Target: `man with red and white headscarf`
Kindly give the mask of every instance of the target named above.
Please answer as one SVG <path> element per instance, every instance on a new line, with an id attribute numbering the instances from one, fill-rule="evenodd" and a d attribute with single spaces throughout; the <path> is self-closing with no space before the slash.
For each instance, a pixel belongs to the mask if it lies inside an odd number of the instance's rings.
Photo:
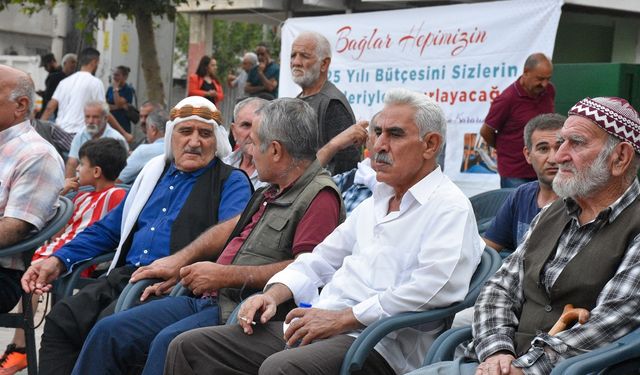
<path id="1" fill-rule="evenodd" d="M 553 189 L 562 198 L 544 208 L 533 221 L 524 241 L 483 288 L 474 307 L 473 340 L 465 355 L 479 360 L 480 364 L 465 364 L 461 366 L 477 366 L 475 374 L 549 374 L 559 361 L 590 351 L 614 341 L 640 326 L 640 188 L 636 177 L 640 160 L 640 118 L 636 110 L 624 99 L 610 97 L 584 98 L 570 109 L 568 118 L 559 132 L 561 145 L 555 155 L 558 171 L 553 182 Z M 554 335 L 548 333 L 568 304 L 589 310 L 589 319 Z M 422 374 L 441 373 L 443 364 L 437 364 L 416 373 Z"/>
<path id="2" fill-rule="evenodd" d="M 112 313 L 117 299 L 134 272 L 150 265 L 154 269 L 162 268 L 164 273 L 154 275 L 164 279 L 163 288 L 169 288 L 176 282 L 180 265 L 190 264 L 206 256 L 202 248 L 191 246 L 198 236 L 207 230 L 220 232 L 217 241 L 225 241 L 251 196 L 252 188 L 246 173 L 223 164 L 220 159 L 231 151 L 226 132 L 221 126 L 221 114 L 211 102 L 201 97 L 188 97 L 177 104 L 171 111 L 165 134 L 166 149 L 164 154 L 153 159 L 144 167 L 124 201 L 100 221 L 77 236 L 50 258 L 29 268 L 22 279 L 24 291 L 40 294 L 51 289 L 51 284 L 57 277 L 70 271 L 78 263 L 117 248 L 116 254 L 107 276 L 88 286 L 75 295 L 58 302 L 47 317 L 42 339 L 39 365 L 41 374 L 70 374 L 87 335 L 96 320 Z"/>

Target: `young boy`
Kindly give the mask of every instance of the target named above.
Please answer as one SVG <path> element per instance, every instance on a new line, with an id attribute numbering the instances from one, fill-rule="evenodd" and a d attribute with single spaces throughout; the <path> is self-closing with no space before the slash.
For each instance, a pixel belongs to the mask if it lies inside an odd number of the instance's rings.
<path id="1" fill-rule="evenodd" d="M 60 195 L 64 195 L 73 190 L 77 190 L 81 186 L 92 186 L 94 191 L 80 191 L 73 199 L 74 211 L 65 228 L 50 241 L 37 249 L 32 258 L 32 264 L 48 257 L 73 238 L 80 232 L 104 216 L 121 202 L 126 194 L 125 190 L 115 186 L 115 182 L 120 172 L 126 165 L 127 151 L 123 144 L 118 140 L 110 138 L 101 138 L 86 142 L 79 150 L 80 163 L 76 170 L 78 176 L 66 179 L 64 188 Z M 24 331 L 16 328 L 13 341 L 7 348 L 0 361 L 0 375 L 12 375 L 27 367 Z M 37 306 L 37 297 L 34 296 L 34 314 Z M 85 276 L 88 276 L 93 269 L 89 269 Z"/>

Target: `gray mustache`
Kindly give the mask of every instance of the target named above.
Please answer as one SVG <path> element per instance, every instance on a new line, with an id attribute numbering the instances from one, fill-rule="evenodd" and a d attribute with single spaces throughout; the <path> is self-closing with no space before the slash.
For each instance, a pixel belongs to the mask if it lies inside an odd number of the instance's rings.
<path id="1" fill-rule="evenodd" d="M 382 163 L 386 164 L 391 165 L 393 164 L 393 160 L 389 155 L 387 152 L 379 152 L 381 153 L 376 153 L 374 156 L 374 161 L 377 163 Z"/>
<path id="2" fill-rule="evenodd" d="M 187 153 L 201 155 L 202 153 L 202 148 L 200 147 L 190 148 L 192 147 L 185 147 L 183 151 L 185 152 L 183 153 Z"/>

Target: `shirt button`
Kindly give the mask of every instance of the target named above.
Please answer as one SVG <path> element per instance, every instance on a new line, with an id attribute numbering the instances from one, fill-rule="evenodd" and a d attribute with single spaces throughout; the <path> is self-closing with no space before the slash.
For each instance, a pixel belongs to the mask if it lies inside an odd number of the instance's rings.
<path id="1" fill-rule="evenodd" d="M 72 261 L 68 258 L 65 260 L 70 263 Z"/>
<path id="2" fill-rule="evenodd" d="M 145 249 L 143 252 L 144 254 L 148 254 L 148 250 Z"/>
<path id="3" fill-rule="evenodd" d="M 141 266 L 140 265 L 140 262 L 136 262 L 135 265 L 137 267 Z"/>
<path id="4" fill-rule="evenodd" d="M 168 210 L 166 208 L 162 208 L 162 212 L 166 212 Z"/>
<path id="5" fill-rule="evenodd" d="M 533 363 L 534 362 L 530 359 L 527 359 L 526 361 L 528 365 L 532 365 Z"/>
<path id="6" fill-rule="evenodd" d="M 172 190 L 174 189 L 174 186 L 170 186 L 169 189 Z"/>
<path id="7" fill-rule="evenodd" d="M 155 227 L 151 227 L 150 229 L 151 231 L 155 231 Z"/>
<path id="8" fill-rule="evenodd" d="M 551 305 L 546 305 L 544 308 L 545 311 L 547 312 L 551 312 L 553 309 Z"/>

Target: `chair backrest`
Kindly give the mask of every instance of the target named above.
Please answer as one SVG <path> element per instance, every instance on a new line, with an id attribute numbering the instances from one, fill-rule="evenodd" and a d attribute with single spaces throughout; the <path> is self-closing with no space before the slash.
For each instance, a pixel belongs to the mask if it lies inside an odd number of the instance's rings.
<path id="1" fill-rule="evenodd" d="M 515 189 L 511 188 L 504 188 L 484 192 L 469 198 L 473 208 L 479 232 L 482 234 L 489 228 L 491 222 L 506 199 Z"/>
<path id="2" fill-rule="evenodd" d="M 20 253 L 27 253 L 30 260 L 31 255 L 28 252 L 34 251 L 64 227 L 73 213 L 73 204 L 67 197 L 59 197 L 58 202 L 58 208 L 54 217 L 47 223 L 43 229 L 33 235 L 14 245 L 0 249 L 0 257 L 8 256 Z"/>
<path id="3" fill-rule="evenodd" d="M 467 295 L 463 300 L 450 306 L 419 312 L 406 312 L 379 320 L 367 327 L 357 338 L 347 352 L 341 368 L 340 374 L 345 375 L 361 369 L 364 362 L 370 352 L 377 343 L 389 333 L 402 328 L 411 327 L 426 323 L 450 318 L 456 313 L 468 307 L 473 306 L 485 282 L 495 273 L 502 263 L 500 256 L 496 251 L 489 248 L 485 248 L 482 255 L 481 260 L 472 277 Z"/>

